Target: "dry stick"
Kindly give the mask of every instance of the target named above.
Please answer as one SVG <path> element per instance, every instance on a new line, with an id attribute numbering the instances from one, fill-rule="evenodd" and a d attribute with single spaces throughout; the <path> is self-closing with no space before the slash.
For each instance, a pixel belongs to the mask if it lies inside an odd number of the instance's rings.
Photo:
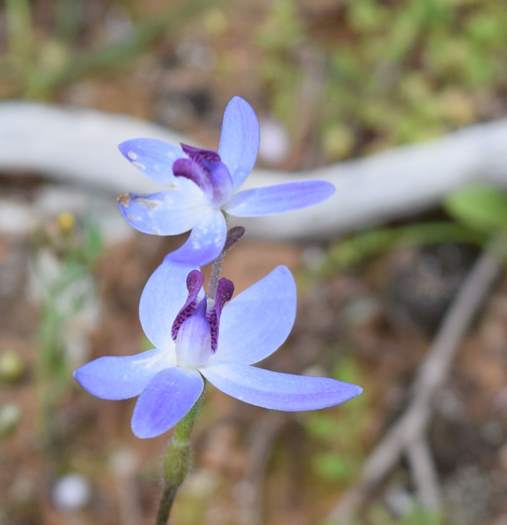
<path id="1" fill-rule="evenodd" d="M 420 436 L 407 445 L 407 458 L 409 462 L 418 499 L 422 506 L 427 509 L 437 513 L 441 510 L 441 502 L 438 478 L 428 441 Z"/>
<path id="2" fill-rule="evenodd" d="M 252 186 L 286 182 L 298 177 L 325 179 L 335 184 L 337 191 L 329 200 L 320 205 L 291 213 L 242 221 L 253 237 L 276 240 L 334 239 L 337 235 L 404 216 L 432 207 L 453 191 L 472 182 L 496 183 L 507 187 L 507 147 L 507 119 L 471 126 L 426 143 L 396 148 L 364 158 L 304 171 L 298 174 L 274 171 L 256 171 L 245 183 Z M 130 138 L 143 136 L 163 139 L 173 142 L 190 142 L 163 128 L 135 118 L 96 111 L 22 102 L 1 102 L 0 107 L 0 186 L 2 172 L 20 177 L 29 173 L 42 173 L 49 179 L 92 190 L 108 199 L 114 194 L 127 191 L 142 192 L 161 191 L 149 178 L 140 176 L 133 166 L 129 166 L 117 150 L 117 143 Z M 38 223 L 33 213 L 33 202 L 28 205 L 18 202 L 15 212 L 29 223 Z M 0 208 L 0 227 L 11 215 Z M 89 202 L 97 202 L 97 196 L 91 195 Z"/>
<path id="3" fill-rule="evenodd" d="M 427 355 L 418 372 L 414 388 L 413 399 L 404 413 L 375 448 L 365 463 L 359 483 L 346 493 L 328 515 L 328 521 L 344 523 L 350 520 L 373 490 L 394 467 L 404 452 L 408 452 L 410 445 L 423 437 L 429 423 L 434 395 L 443 384 L 449 372 L 452 361 L 462 340 L 494 281 L 501 271 L 501 245 L 506 241 L 502 236 L 492 241 L 475 264 L 448 311 L 437 335 Z"/>
<path id="4" fill-rule="evenodd" d="M 242 525 L 261 525 L 263 508 L 262 493 L 266 471 L 272 451 L 273 442 L 274 442 L 288 420 L 286 414 L 274 413 L 270 413 L 259 420 L 254 426 L 250 434 L 251 445 L 249 452 L 249 471 L 248 475 L 240 484 L 238 509 L 240 509 L 239 522 Z"/>

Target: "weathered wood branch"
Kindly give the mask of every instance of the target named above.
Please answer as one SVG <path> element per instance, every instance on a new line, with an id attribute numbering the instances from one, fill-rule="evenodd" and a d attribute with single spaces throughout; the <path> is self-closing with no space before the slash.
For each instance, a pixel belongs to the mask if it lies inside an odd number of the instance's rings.
<path id="1" fill-rule="evenodd" d="M 328 515 L 328 522 L 346 525 L 352 522 L 357 512 L 363 507 L 364 503 L 381 482 L 397 465 L 402 455 L 406 453 L 414 461 L 413 446 L 426 439 L 426 433 L 431 420 L 436 395 L 447 379 L 460 346 L 473 320 L 478 313 L 495 281 L 501 273 L 503 260 L 505 256 L 505 237 L 501 236 L 493 240 L 474 265 L 446 314 L 431 347 L 420 366 L 413 387 L 413 397 L 405 411 L 375 447 L 364 464 L 359 482 L 345 493 Z M 437 504 L 437 495 L 431 493 L 430 500 L 434 511 Z M 425 472 L 424 476 L 431 479 L 432 473 Z M 421 481 L 419 472 L 419 486 Z M 430 482 L 435 486 L 435 481 Z"/>
<path id="2" fill-rule="evenodd" d="M 300 177 L 326 179 L 336 184 L 336 194 L 328 202 L 312 208 L 278 216 L 247 221 L 248 232 L 255 236 L 270 239 L 328 239 L 349 231 L 413 213 L 435 205 L 447 194 L 467 183 L 481 181 L 507 186 L 507 119 L 472 126 L 427 143 L 397 148 L 365 158 L 298 173 L 257 170 L 248 182 L 249 186 L 283 182 Z M 123 140 L 138 136 L 156 137 L 172 141 L 180 140 L 175 134 L 156 125 L 131 117 L 85 109 L 75 109 L 24 102 L 5 102 L 0 104 L 0 171 L 21 173 L 32 172 L 42 173 L 50 179 L 83 186 L 110 195 L 126 191 L 151 191 L 155 186 L 128 165 L 118 152 L 115 146 Z"/>

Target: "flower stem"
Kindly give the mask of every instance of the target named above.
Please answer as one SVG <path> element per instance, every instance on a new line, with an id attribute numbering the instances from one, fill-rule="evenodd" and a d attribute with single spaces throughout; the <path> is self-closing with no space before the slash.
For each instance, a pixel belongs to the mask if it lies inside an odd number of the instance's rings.
<path id="1" fill-rule="evenodd" d="M 167 525 L 175 497 L 179 488 L 185 479 L 190 469 L 192 461 L 192 454 L 190 437 L 195 420 L 202 404 L 204 393 L 190 411 L 176 426 L 172 437 L 169 442 L 164 456 L 163 471 L 163 489 L 155 525 Z"/>
<path id="2" fill-rule="evenodd" d="M 221 273 L 224 257 L 225 252 L 223 251 L 218 258 L 213 261 L 211 269 L 211 273 L 208 288 L 208 296 L 213 302 L 215 299 L 218 286 L 219 278 Z"/>

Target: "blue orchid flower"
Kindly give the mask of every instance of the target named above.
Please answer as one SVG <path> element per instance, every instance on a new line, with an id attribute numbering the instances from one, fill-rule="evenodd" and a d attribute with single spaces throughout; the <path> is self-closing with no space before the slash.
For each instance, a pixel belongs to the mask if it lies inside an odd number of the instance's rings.
<path id="1" fill-rule="evenodd" d="M 221 253 L 226 239 L 227 227 L 224 213 L 239 217 L 251 217 L 269 215 L 307 207 L 325 200 L 334 193 L 334 186 L 328 182 L 316 180 L 305 180 L 246 190 L 237 192 L 254 167 L 259 145 L 259 124 L 253 108 L 243 98 L 235 97 L 229 101 L 224 113 L 218 152 L 185 145 L 173 145 L 160 140 L 144 138 L 131 139 L 120 144 L 119 148 L 123 155 L 146 175 L 161 184 L 171 184 L 171 188 L 154 194 L 144 195 L 126 194 L 119 197 L 118 204 L 120 211 L 131 226 L 144 233 L 158 235 L 176 235 L 192 230 L 188 240 L 169 256 L 173 261 L 197 265 L 207 264 Z"/>
<path id="2" fill-rule="evenodd" d="M 339 404 L 360 394 L 362 389 L 358 386 L 328 378 L 279 373 L 252 366 L 270 355 L 286 340 L 294 323 L 296 311 L 296 289 L 293 277 L 287 267 L 281 266 L 232 299 L 234 286 L 227 278 L 220 279 L 214 301 L 208 299 L 203 290 L 203 274 L 191 266 L 174 263 L 167 257 L 147 281 L 141 296 L 139 313 L 143 330 L 153 345 L 154 349 L 130 356 L 107 356 L 91 361 L 75 371 L 74 376 L 80 385 L 91 394 L 103 399 L 120 400 L 139 396 L 132 415 L 132 430 L 138 438 L 152 438 L 169 430 L 190 411 L 203 392 L 205 378 L 222 392 L 247 403 L 265 408 L 286 411 L 298 411 L 319 409 Z"/>

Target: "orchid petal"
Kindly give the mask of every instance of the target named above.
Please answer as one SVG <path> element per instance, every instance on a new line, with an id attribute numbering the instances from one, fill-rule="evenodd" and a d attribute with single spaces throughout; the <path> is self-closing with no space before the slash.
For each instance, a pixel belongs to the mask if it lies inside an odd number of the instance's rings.
<path id="1" fill-rule="evenodd" d="M 130 226 L 146 234 L 161 235 L 173 235 L 180 234 L 191 229 L 198 220 L 199 215 L 210 209 L 209 203 L 201 189 L 189 179 L 179 178 L 177 185 L 173 189 L 148 195 L 122 194 L 118 200 L 118 208 Z"/>
<path id="2" fill-rule="evenodd" d="M 259 125 L 257 117 L 254 110 L 248 102 L 242 98 L 236 96 L 230 100 L 225 109 L 222 125 L 219 147 L 218 151 L 222 161 L 228 168 L 233 181 L 234 187 L 239 187 L 253 169 L 256 161 L 259 145 Z"/>
<path id="3" fill-rule="evenodd" d="M 207 264 L 219 256 L 224 246 L 227 234 L 227 226 L 222 212 L 218 210 L 209 209 L 202 214 L 198 223 L 194 226 L 190 235 L 186 242 L 178 249 L 170 253 L 167 257 L 171 260 L 180 263 L 194 265 L 194 266 Z"/>
<path id="4" fill-rule="evenodd" d="M 224 363 L 203 368 L 201 372 L 216 388 L 229 395 L 244 402 L 270 409 L 289 411 L 298 411 L 320 409 L 340 404 L 360 394 L 362 390 L 360 386 L 327 378 L 280 373 L 236 363 Z"/>
<path id="5" fill-rule="evenodd" d="M 295 321 L 297 300 L 295 283 L 291 273 L 286 266 L 279 266 L 266 276 L 241 293 L 224 306 L 220 321 L 220 332 L 217 351 L 211 358 L 210 362 L 229 361 L 247 364 L 253 364 L 267 357 L 277 349 L 287 338 Z"/>
<path id="6" fill-rule="evenodd" d="M 181 308 L 185 303 L 188 294 L 186 284 L 187 276 L 196 266 L 180 264 L 172 262 L 166 257 L 162 263 L 149 278 L 141 295 L 139 310 L 140 321 L 145 334 L 156 347 L 162 349 L 172 349 L 174 345 L 171 335 L 171 328 L 176 317 Z"/>
<path id="7" fill-rule="evenodd" d="M 139 395 L 158 372 L 175 364 L 175 351 L 153 349 L 139 354 L 127 356 L 107 356 L 96 359 L 86 364 L 74 371 L 74 378 L 83 388 L 93 395 L 101 399 L 114 400 L 127 399 Z"/>
<path id="8" fill-rule="evenodd" d="M 185 156 L 180 146 L 168 143 L 162 140 L 146 138 L 137 138 L 123 142 L 118 146 L 121 152 L 130 162 L 147 176 L 160 183 L 172 183 L 177 182 L 172 171 L 172 166 L 175 160 Z"/>
<path id="9" fill-rule="evenodd" d="M 325 181 L 313 180 L 281 184 L 247 190 L 238 193 L 223 207 L 231 215 L 242 217 L 248 217 L 261 216 L 275 214 L 308 207 L 319 203 L 327 199 L 334 193 L 335 189 L 333 185 Z"/>
<path id="10" fill-rule="evenodd" d="M 134 434 L 140 438 L 152 438 L 164 433 L 172 427 L 189 412 L 202 393 L 204 385 L 203 379 L 197 371 L 179 368 L 169 368 L 158 373 L 150 382 L 138 399 L 134 409 L 131 425 Z"/>

